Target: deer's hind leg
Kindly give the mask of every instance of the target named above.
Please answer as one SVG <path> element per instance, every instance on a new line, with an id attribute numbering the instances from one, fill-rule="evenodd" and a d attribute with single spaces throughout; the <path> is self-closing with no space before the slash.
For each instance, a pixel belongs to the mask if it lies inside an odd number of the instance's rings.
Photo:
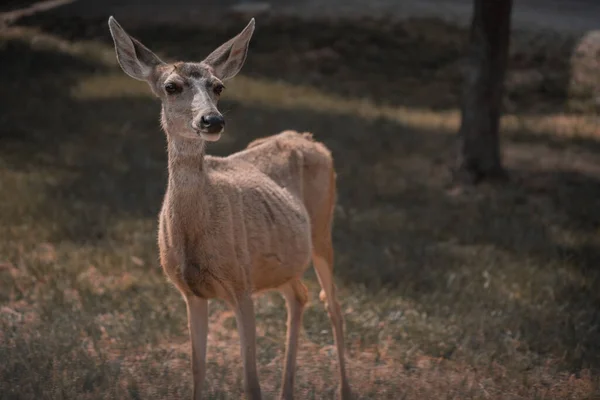
<path id="1" fill-rule="evenodd" d="M 285 360 L 282 387 L 280 397 L 287 400 L 293 399 L 297 352 L 299 335 L 304 308 L 308 300 L 308 296 L 307 289 L 300 280 L 296 279 L 279 288 L 286 302 L 287 310 L 287 334 Z"/>
<path id="2" fill-rule="evenodd" d="M 329 232 L 327 235 L 314 243 L 313 260 L 313 264 L 319 281 L 322 288 L 320 295 L 320 299 L 324 302 L 332 324 L 335 344 L 337 348 L 340 385 L 340 395 L 343 400 L 347 400 L 351 398 L 351 393 L 346 374 L 345 360 L 344 329 L 344 322 L 342 312 L 336 296 L 336 289 L 333 278 L 333 248 Z"/>

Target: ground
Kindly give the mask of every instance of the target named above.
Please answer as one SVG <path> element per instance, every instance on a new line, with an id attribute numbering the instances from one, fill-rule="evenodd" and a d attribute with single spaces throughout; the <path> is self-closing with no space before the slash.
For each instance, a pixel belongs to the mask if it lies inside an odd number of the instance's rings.
<path id="1" fill-rule="evenodd" d="M 600 161 L 600 134 L 596 104 L 573 80 L 575 37 L 552 33 L 522 33 L 514 37 L 502 130 L 505 162 L 512 179 L 506 185 L 459 190 L 450 187 L 461 80 L 460 69 L 466 34 L 465 29 L 430 17 L 398 22 L 370 19 L 329 21 L 270 16 L 257 29 L 243 73 L 228 84 L 221 107 L 229 125 L 221 141 L 208 147 L 209 153 L 224 155 L 243 148 L 254 138 L 287 129 L 310 131 L 332 150 L 338 173 L 339 197 L 335 218 L 336 278 L 345 319 L 350 380 L 357 399 L 600 399 Z M 166 182 L 165 140 L 158 123 L 159 105 L 145 84 L 130 79 L 117 66 L 104 17 L 80 22 L 41 15 L 0 32 L 0 104 L 0 293 L 0 399 L 59 398 L 189 398 L 191 386 L 185 306 L 176 289 L 166 281 L 157 261 L 156 219 Z M 305 276 L 312 296 L 303 322 L 296 389 L 298 399 L 332 399 L 337 385 L 330 324 L 318 297 L 318 285 L 312 271 Z M 208 399 L 242 398 L 241 368 L 235 318 L 221 301 L 211 302 L 207 384 Z M 245 25 L 233 18 L 217 27 L 132 28 L 132 33 L 165 58 L 199 59 Z M 256 297 L 260 376 L 266 398 L 274 398 L 280 383 L 285 332 L 285 307 L 277 293 Z"/>

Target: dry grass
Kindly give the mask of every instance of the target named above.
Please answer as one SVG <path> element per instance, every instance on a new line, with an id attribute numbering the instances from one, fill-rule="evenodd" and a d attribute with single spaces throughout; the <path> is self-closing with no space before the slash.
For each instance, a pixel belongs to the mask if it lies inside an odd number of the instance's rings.
<path id="1" fill-rule="evenodd" d="M 448 190 L 459 83 L 456 67 L 464 32 L 432 21 L 412 21 L 406 24 L 380 27 L 368 21 L 349 27 L 341 22 L 305 27 L 296 20 L 261 24 L 244 74 L 229 85 L 222 109 L 227 111 L 228 131 L 222 141 L 208 148 L 211 153 L 226 154 L 244 147 L 253 138 L 285 129 L 311 130 L 333 150 L 339 175 L 339 201 L 335 223 L 336 272 L 346 319 L 351 381 L 358 399 L 600 399 L 600 208 L 600 144 L 597 115 L 574 113 L 560 83 L 569 84 L 562 60 L 565 42 L 547 41 L 539 46 L 548 57 L 520 56 L 518 41 L 512 62 L 515 70 L 538 70 L 546 74 L 546 86 L 521 86 L 512 100 L 519 112 L 509 112 L 504 121 L 506 163 L 514 179 L 507 185 L 460 192 Z M 164 139 L 158 128 L 158 105 L 144 85 L 128 79 L 117 69 L 103 20 L 97 29 L 86 27 L 88 42 L 72 42 L 68 38 L 85 34 L 54 28 L 44 34 L 28 27 L 1 32 L 0 119 L 0 399 L 60 398 L 97 399 L 187 398 L 190 394 L 189 350 L 183 301 L 159 269 L 155 242 L 156 219 L 166 179 Z M 330 326 L 317 294 L 318 286 L 312 272 L 306 274 L 312 298 L 306 313 L 299 357 L 297 396 L 303 399 L 332 399 L 337 384 Z M 208 367 L 208 399 L 241 398 L 241 368 L 234 318 L 222 302 L 211 303 Z M 274 294 L 257 298 L 260 373 L 264 392 L 272 399 L 279 388 L 285 330 L 284 301 Z M 204 37 L 201 28 L 184 41 L 184 32 L 169 30 L 163 39 L 149 31 L 138 33 L 150 47 L 183 57 L 199 57 L 237 26 Z M 367 36 L 377 48 L 356 52 Z M 300 30 L 308 33 L 297 41 L 290 39 Z"/>

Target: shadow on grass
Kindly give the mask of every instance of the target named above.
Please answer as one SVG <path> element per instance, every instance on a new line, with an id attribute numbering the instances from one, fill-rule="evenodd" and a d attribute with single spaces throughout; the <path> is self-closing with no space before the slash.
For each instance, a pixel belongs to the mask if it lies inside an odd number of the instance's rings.
<path id="1" fill-rule="evenodd" d="M 379 104 L 424 107 L 440 110 L 456 108 L 462 92 L 462 70 L 468 35 L 466 30 L 439 19 L 429 18 L 414 18 L 397 22 L 372 18 L 352 19 L 316 19 L 306 20 L 289 16 L 262 16 L 250 45 L 250 54 L 244 68 L 245 74 L 256 77 L 277 78 L 288 82 L 314 86 L 342 96 L 370 98 Z M 557 112 L 569 112 L 571 71 L 572 54 L 580 38 L 540 33 L 520 33 L 515 33 L 509 65 L 506 104 L 510 111 L 519 114 L 543 114 Z M 219 20 L 217 25 L 205 22 L 193 27 L 160 26 L 130 27 L 129 31 L 152 49 L 169 59 L 201 60 L 221 43 L 238 33 L 247 21 L 230 16 Z M 38 26 L 71 39 L 94 38 L 109 43 L 110 39 L 105 19 L 77 18 L 65 18 L 50 12 L 21 20 L 23 24 Z M 589 100 L 574 99 L 583 104 Z M 127 29 L 128 21 L 121 21 Z"/>
<path id="2" fill-rule="evenodd" d="M 55 234 L 55 240 L 90 241 L 104 238 L 110 216 L 155 217 L 166 180 L 164 144 L 158 121 L 159 104 L 150 98 L 113 98 L 109 101 L 80 101 L 72 96 L 74 86 L 82 76 L 102 72 L 105 68 L 77 57 L 54 50 L 34 49 L 28 43 L 16 40 L 7 40 L 2 50 L 3 70 L 0 83 L 4 88 L 0 94 L 0 101 L 3 105 L 0 132 L 0 156 L 9 169 L 26 172 L 47 170 L 49 176 L 54 175 L 57 181 L 49 181 L 45 202 L 35 216 L 46 223 L 59 220 Z"/>

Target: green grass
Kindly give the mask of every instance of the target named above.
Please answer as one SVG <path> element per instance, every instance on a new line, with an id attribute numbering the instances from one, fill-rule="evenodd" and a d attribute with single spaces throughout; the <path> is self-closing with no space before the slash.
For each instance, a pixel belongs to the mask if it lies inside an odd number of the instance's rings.
<path id="1" fill-rule="evenodd" d="M 570 41 L 549 40 L 521 56 L 517 39 L 511 62 L 514 69 L 538 69 L 546 74 L 546 86 L 519 87 L 512 101 L 518 106 L 503 119 L 505 161 L 513 179 L 504 186 L 457 191 L 451 188 L 448 169 L 453 157 L 460 80 L 456 69 L 465 32 L 427 20 L 378 28 L 367 20 L 350 28 L 342 23 L 304 27 L 296 21 L 269 21 L 258 28 L 244 74 L 228 85 L 223 105 L 229 129 L 221 141 L 207 148 L 212 154 L 227 154 L 242 148 L 252 139 L 286 129 L 308 130 L 332 149 L 338 173 L 339 194 L 334 235 L 336 252 L 335 272 L 345 317 L 350 381 L 358 399 L 599 399 L 600 341 L 600 142 L 597 116 L 569 108 L 568 67 L 562 58 Z M 43 33 L 32 28 L 12 28 L 1 33 L 0 121 L 0 361 L 0 399 L 188 398 L 192 390 L 184 302 L 162 274 L 157 258 L 156 219 L 166 181 L 165 141 L 158 124 L 159 105 L 145 85 L 127 78 L 116 66 L 104 20 L 86 42 L 72 41 L 78 34 L 54 27 Z M 333 398 L 337 383 L 330 324 L 317 295 L 319 289 L 312 271 L 306 277 L 311 294 L 298 354 L 297 397 L 304 399 Z M 207 383 L 208 399 L 240 398 L 242 391 L 240 356 L 233 314 L 219 300 L 211 303 Z M 270 293 L 256 299 L 260 378 L 267 399 L 275 397 L 281 376 L 285 331 L 285 310 L 282 298 Z M 202 31 L 161 30 L 162 38 L 148 30 L 135 32 L 148 46 L 168 55 L 200 58 L 236 27 L 226 27 L 209 37 Z M 358 55 L 357 50 L 369 37 L 377 48 Z M 289 39 L 296 30 L 307 32 L 298 43 Z M 316 52 L 334 39 L 333 52 Z"/>

